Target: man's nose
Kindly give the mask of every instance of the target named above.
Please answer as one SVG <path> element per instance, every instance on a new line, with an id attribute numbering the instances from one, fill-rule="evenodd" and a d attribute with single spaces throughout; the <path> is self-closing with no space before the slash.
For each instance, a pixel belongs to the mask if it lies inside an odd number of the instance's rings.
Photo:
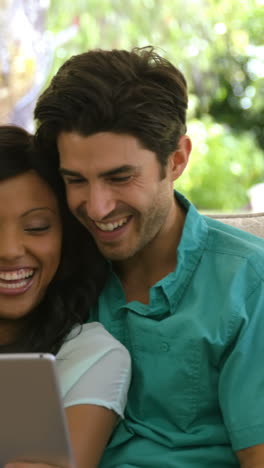
<path id="1" fill-rule="evenodd" d="M 4 233 L 0 230 L 0 259 L 5 260 L 11 261 L 15 260 L 19 258 L 25 254 L 25 248 L 23 240 L 23 236 L 19 235 L 16 233 L 9 230 L 10 231 L 8 231 Z"/>
<path id="2" fill-rule="evenodd" d="M 106 217 L 115 209 L 116 203 L 115 198 L 111 189 L 111 188 L 100 185 L 95 187 L 89 187 L 88 192 L 86 199 L 86 210 L 87 214 L 92 220 L 97 221 L 103 220 Z"/>

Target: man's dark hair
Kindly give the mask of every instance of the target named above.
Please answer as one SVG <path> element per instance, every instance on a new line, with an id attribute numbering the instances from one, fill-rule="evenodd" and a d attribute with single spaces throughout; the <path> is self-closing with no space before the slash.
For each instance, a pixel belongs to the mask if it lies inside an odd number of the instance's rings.
<path id="1" fill-rule="evenodd" d="M 89 309 L 95 302 L 104 283 L 107 273 L 106 262 L 98 251 L 92 239 L 87 231 L 71 214 L 67 206 L 64 191 L 64 185 L 57 171 L 51 169 L 45 158 L 40 158 L 34 143 L 34 137 L 21 128 L 14 126 L 0 126 L 0 182 L 27 172 L 33 169 L 50 186 L 58 200 L 61 214 L 63 234 L 62 245 L 62 256 L 58 270 L 48 287 L 43 300 L 23 320 L 16 342 L 9 345 L 0 346 L 0 352 L 50 352 L 56 354 L 68 334 L 75 325 L 80 325 L 86 322 L 89 316 Z"/>
<path id="2" fill-rule="evenodd" d="M 34 114 L 38 124 L 37 141 L 46 147 L 51 157 L 56 158 L 58 166 L 57 138 L 61 131 L 78 133 L 82 136 L 88 136 L 100 132 L 109 132 L 132 135 L 140 141 L 143 147 L 154 152 L 162 166 L 166 165 L 169 154 L 177 148 L 179 137 L 186 132 L 187 87 L 185 79 L 181 72 L 167 60 L 156 53 L 153 47 L 149 46 L 141 48 L 135 48 L 130 51 L 123 50 L 112 50 L 108 51 L 99 49 L 93 50 L 71 57 L 59 70 L 44 93 L 39 97 Z"/>

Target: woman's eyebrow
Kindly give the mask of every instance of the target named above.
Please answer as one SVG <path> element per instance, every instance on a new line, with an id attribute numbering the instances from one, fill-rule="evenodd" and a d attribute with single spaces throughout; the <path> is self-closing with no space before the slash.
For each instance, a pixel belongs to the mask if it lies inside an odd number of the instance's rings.
<path id="1" fill-rule="evenodd" d="M 51 208 L 47 206 L 42 206 L 44 207 L 39 207 L 33 208 L 29 210 L 28 210 L 21 215 L 21 217 L 25 217 L 30 214 L 38 211 L 47 211 L 47 210 L 55 214 L 56 214 L 56 211 Z"/>

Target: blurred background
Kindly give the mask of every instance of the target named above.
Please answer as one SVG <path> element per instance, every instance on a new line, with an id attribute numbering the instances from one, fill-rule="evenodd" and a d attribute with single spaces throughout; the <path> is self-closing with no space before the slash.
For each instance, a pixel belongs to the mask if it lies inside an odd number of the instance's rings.
<path id="1" fill-rule="evenodd" d="M 200 210 L 217 212 L 264 211 L 264 0 L 243 1 L 239 0 L 0 0 L 0 123 L 16 123 L 34 131 L 32 115 L 37 97 L 63 62 L 72 55 L 93 48 L 121 48 L 130 49 L 135 46 L 153 45 L 157 47 L 160 54 L 172 61 L 185 75 L 188 81 L 190 98 L 188 117 L 188 133 L 193 141 L 193 153 L 188 168 L 176 185 Z"/>

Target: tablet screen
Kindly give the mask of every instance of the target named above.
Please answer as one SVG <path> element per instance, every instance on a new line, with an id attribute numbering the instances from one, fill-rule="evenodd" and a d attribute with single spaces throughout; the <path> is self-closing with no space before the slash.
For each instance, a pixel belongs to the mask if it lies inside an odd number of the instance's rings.
<path id="1" fill-rule="evenodd" d="M 50 354 L 0 354 L 0 377 L 1 381 L 0 388 L 0 464 L 1 468 L 6 462 L 17 461 L 39 462 L 61 466 L 69 465 L 72 461 L 72 455 L 66 421 L 58 383 L 54 356 Z"/>

